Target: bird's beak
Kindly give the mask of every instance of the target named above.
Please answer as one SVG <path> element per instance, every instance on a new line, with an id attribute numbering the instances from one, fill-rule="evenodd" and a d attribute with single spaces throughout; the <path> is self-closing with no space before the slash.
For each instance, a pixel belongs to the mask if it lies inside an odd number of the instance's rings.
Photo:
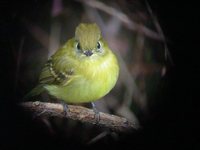
<path id="1" fill-rule="evenodd" d="M 93 53 L 91 50 L 88 50 L 84 51 L 84 53 L 86 56 L 90 56 L 94 54 Z"/>

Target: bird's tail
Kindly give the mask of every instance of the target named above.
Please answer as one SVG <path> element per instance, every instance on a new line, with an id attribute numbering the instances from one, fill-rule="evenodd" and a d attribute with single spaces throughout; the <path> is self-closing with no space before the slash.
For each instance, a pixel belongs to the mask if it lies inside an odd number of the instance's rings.
<path id="1" fill-rule="evenodd" d="M 41 84 L 32 89 L 29 93 L 25 95 L 24 99 L 28 99 L 35 96 L 39 95 L 45 91 L 44 85 Z"/>

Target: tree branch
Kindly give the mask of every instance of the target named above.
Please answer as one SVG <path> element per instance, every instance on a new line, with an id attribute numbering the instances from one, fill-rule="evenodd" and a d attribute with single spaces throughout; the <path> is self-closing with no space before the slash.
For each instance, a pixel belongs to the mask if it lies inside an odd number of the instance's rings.
<path id="1" fill-rule="evenodd" d="M 55 103 L 51 103 L 43 102 L 35 101 L 37 102 L 25 102 L 21 103 L 21 106 L 26 110 L 35 113 L 39 116 L 51 117 L 54 116 L 67 118 L 80 121 L 83 122 L 93 124 L 95 124 L 99 126 L 105 127 L 117 132 L 125 132 L 133 130 L 138 128 L 138 125 L 135 124 L 130 122 L 125 118 L 112 115 L 101 112 L 99 113 L 100 117 L 98 123 L 97 120 L 96 120 L 94 111 L 91 109 L 86 108 L 81 106 L 69 105 L 68 104 L 67 114 L 65 114 L 62 104 Z"/>

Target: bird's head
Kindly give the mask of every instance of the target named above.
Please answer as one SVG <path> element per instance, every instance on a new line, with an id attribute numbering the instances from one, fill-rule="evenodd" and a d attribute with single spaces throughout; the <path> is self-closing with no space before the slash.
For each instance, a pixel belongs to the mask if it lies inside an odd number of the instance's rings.
<path id="1" fill-rule="evenodd" d="M 82 23 L 78 25 L 75 32 L 75 41 L 74 43 L 75 49 L 78 55 L 79 55 L 82 57 L 92 57 L 96 56 L 101 55 L 101 56 L 105 54 L 106 49 L 104 48 L 105 46 L 105 44 L 102 38 L 100 29 L 99 28 L 97 25 L 98 24 L 88 24 Z"/>

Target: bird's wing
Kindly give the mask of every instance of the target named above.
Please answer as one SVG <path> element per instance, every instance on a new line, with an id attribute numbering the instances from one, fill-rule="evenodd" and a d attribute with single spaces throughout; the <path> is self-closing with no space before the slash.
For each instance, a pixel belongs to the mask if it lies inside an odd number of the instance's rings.
<path id="1" fill-rule="evenodd" d="M 53 63 L 52 58 L 50 58 L 47 62 L 43 68 L 39 78 L 39 82 L 38 86 L 37 86 L 33 89 L 24 97 L 25 99 L 41 94 L 45 90 L 44 86 L 47 85 L 54 85 L 63 86 L 67 85 L 76 77 L 73 73 L 73 72 L 68 65 L 66 63 L 66 67 L 63 68 L 69 68 L 69 69 L 58 68 L 60 69 L 59 71 L 55 69 Z"/>
<path id="2" fill-rule="evenodd" d="M 54 67 L 52 59 L 50 58 L 45 65 L 42 70 L 41 75 L 40 73 L 39 83 L 42 84 L 49 84 L 60 85 L 64 85 L 62 86 L 66 85 L 72 80 L 73 70 L 69 69 L 70 70 L 56 70 Z"/>

